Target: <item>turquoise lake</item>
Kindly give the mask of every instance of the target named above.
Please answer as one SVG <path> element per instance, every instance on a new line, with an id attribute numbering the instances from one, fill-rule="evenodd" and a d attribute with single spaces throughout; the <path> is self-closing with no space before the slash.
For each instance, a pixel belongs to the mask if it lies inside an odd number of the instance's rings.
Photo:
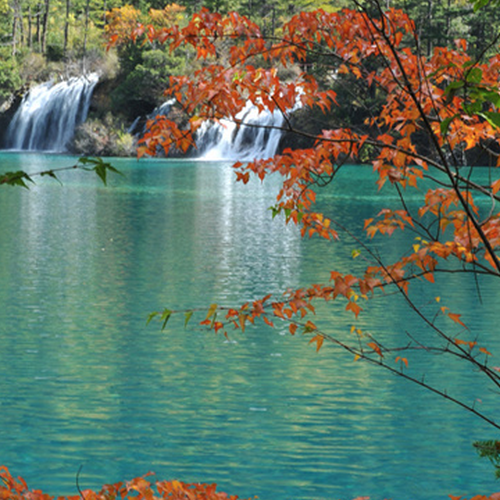
<path id="1" fill-rule="evenodd" d="M 3 187 L 0 191 L 0 463 L 27 480 L 29 486 L 54 495 L 77 494 L 75 478 L 81 465 L 80 488 L 94 488 L 154 471 L 159 479 L 217 483 L 220 490 L 245 498 L 257 496 L 262 500 L 349 500 L 362 494 L 379 500 L 426 500 L 500 491 L 491 464 L 477 456 L 472 441 L 499 438 L 494 429 L 464 410 L 377 367 L 353 361 L 352 356 L 326 343 L 318 354 L 304 336 L 290 336 L 284 324 L 273 330 L 261 324 L 225 337 L 204 331 L 193 318 L 185 330 L 183 317 L 173 319 L 164 333 L 155 322 L 145 325 L 149 312 L 164 309 L 207 308 L 210 303 L 232 306 L 292 287 L 328 281 L 330 269 L 356 270 L 362 263 L 352 259 L 349 241 L 333 244 L 315 238 L 302 241 L 297 229 L 270 215 L 279 179 L 239 185 L 229 163 L 117 159 L 112 162 L 125 176 L 111 176 L 106 188 L 92 174 L 73 171 L 61 174 L 62 184 L 45 177 L 29 189 Z M 434 296 L 446 297 L 446 306 L 458 313 L 500 366 L 500 291 L 496 282 L 453 276 L 437 282 L 430 295 L 415 287 L 415 301 L 423 307 L 435 307 Z M 318 200 L 333 217 L 357 227 L 390 196 L 375 190 L 369 167 L 348 167 Z M 500 414 L 500 399 L 477 373 L 439 356 L 410 360 L 410 370 L 422 363 L 427 378 L 493 416 Z M 360 326 L 404 344 L 408 334 L 429 335 L 398 297 L 387 297 L 370 304 Z M 38 170 L 73 165 L 75 157 L 1 153 L 0 170 Z M 316 321 L 334 334 L 348 335 L 353 319 L 341 304 L 319 309 Z M 374 242 L 382 251 L 397 256 L 404 235 Z M 457 337 L 468 335 L 457 327 Z"/>

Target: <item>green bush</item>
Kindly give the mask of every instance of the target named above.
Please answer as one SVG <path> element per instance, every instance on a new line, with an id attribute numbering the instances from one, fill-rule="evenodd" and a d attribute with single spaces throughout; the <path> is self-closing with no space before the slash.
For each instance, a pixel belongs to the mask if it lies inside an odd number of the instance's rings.
<path id="1" fill-rule="evenodd" d="M 2 48 L 0 51 L 0 101 L 10 96 L 14 92 L 20 88 L 23 83 L 19 74 L 19 69 L 16 61 L 11 57 L 6 49 Z"/>

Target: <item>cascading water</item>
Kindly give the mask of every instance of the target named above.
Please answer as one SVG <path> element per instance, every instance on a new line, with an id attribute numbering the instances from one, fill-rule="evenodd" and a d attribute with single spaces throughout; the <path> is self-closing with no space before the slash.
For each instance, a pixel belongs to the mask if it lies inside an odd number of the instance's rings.
<path id="1" fill-rule="evenodd" d="M 154 119 L 158 116 L 167 116 L 170 112 L 175 102 L 175 99 L 170 99 L 154 109 L 151 113 L 145 116 L 138 116 L 134 121 L 128 128 L 127 132 L 134 135 L 143 135 L 146 131 L 146 125 L 145 125 L 148 120 Z"/>
<path id="2" fill-rule="evenodd" d="M 278 110 L 271 112 L 267 110 L 261 111 L 249 101 L 236 117 L 240 124 L 226 119 L 220 121 L 220 123 L 205 122 L 197 133 L 196 139 L 197 149 L 192 152 L 192 156 L 205 160 L 237 160 L 248 161 L 272 157 L 276 152 L 283 132 L 282 128 L 284 121 L 283 113 Z M 168 115 L 176 100 L 172 99 L 155 109 L 147 118 L 152 119 L 159 115 Z M 129 133 L 141 135 L 145 132 L 144 127 L 144 118 L 139 116 L 129 128 Z"/>
<path id="3" fill-rule="evenodd" d="M 98 80 L 98 75 L 94 73 L 89 75 L 73 78 L 56 84 L 48 82 L 35 87 L 26 95 L 8 127 L 5 140 L 5 148 L 15 150 L 64 152 L 69 141 L 73 137 L 76 126 L 82 123 L 86 120 L 93 90 Z"/>
<path id="4" fill-rule="evenodd" d="M 249 101 L 244 109 L 236 116 L 237 120 L 245 124 L 238 125 L 228 120 L 223 120 L 216 124 L 207 122 L 202 125 L 197 137 L 198 154 L 202 160 L 237 160 L 248 161 L 272 157 L 276 153 L 282 134 L 284 119 L 282 112 L 278 110 L 273 112 L 267 110 L 261 111 Z"/>

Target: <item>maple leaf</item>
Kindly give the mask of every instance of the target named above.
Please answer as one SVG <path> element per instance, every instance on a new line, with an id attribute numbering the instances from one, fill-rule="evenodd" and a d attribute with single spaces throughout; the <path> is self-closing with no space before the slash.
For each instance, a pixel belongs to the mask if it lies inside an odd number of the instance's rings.
<path id="1" fill-rule="evenodd" d="M 354 313 L 356 318 L 357 318 L 359 314 L 362 310 L 358 303 L 352 300 L 349 300 L 347 304 L 345 309 L 349 311 L 349 310 L 353 312 Z"/>
<path id="2" fill-rule="evenodd" d="M 449 312 L 447 314 L 450 319 L 456 323 L 457 323 L 465 327 L 467 326 L 460 320 L 461 314 L 453 313 Z"/>
<path id="3" fill-rule="evenodd" d="M 323 344 L 324 340 L 324 336 L 320 334 L 316 335 L 310 339 L 309 344 L 314 343 L 314 342 L 317 344 L 316 349 L 317 353 L 320 350 Z"/>

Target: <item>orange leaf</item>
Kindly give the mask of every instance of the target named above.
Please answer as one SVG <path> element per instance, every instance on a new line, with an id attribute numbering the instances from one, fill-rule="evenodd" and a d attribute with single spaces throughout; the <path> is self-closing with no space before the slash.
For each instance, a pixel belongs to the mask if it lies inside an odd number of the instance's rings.
<path id="1" fill-rule="evenodd" d="M 383 357 L 383 355 L 380 348 L 378 344 L 374 342 L 369 342 L 367 345 L 373 349 L 380 357 Z"/>
<path id="2" fill-rule="evenodd" d="M 347 304 L 345 309 L 347 310 L 351 310 L 355 315 L 357 318 L 362 309 L 357 302 L 353 301 L 349 301 Z"/>
<path id="3" fill-rule="evenodd" d="M 324 337 L 321 335 L 319 334 L 315 336 L 309 341 L 309 344 L 316 342 L 317 344 L 316 351 L 317 353 L 320 349 L 324 341 Z"/>
<path id="4" fill-rule="evenodd" d="M 396 363 L 400 362 L 405 364 L 407 368 L 408 366 L 408 362 L 407 358 L 402 357 L 398 356 L 399 357 L 396 357 L 395 361 Z"/>
<path id="5" fill-rule="evenodd" d="M 317 326 L 312 322 L 311 321 L 307 321 L 305 325 L 305 332 L 309 332 L 317 330 Z"/>
<path id="6" fill-rule="evenodd" d="M 239 316 L 239 320 L 240 326 L 243 333 L 245 330 L 245 325 L 246 321 L 248 318 L 248 316 L 244 314 L 240 313 Z"/>
<path id="7" fill-rule="evenodd" d="M 500 179 L 498 179 L 491 184 L 492 192 L 495 195 L 500 189 Z"/>
<path id="8" fill-rule="evenodd" d="M 465 327 L 467 326 L 460 320 L 461 314 L 453 313 L 448 313 L 449 318 L 453 321 Z"/>
<path id="9" fill-rule="evenodd" d="M 435 283 L 434 273 L 425 273 L 424 275 L 425 279 L 432 283 Z"/>
<path id="10" fill-rule="evenodd" d="M 274 328 L 274 324 L 267 316 L 263 316 L 263 319 L 265 323 L 269 326 Z"/>

